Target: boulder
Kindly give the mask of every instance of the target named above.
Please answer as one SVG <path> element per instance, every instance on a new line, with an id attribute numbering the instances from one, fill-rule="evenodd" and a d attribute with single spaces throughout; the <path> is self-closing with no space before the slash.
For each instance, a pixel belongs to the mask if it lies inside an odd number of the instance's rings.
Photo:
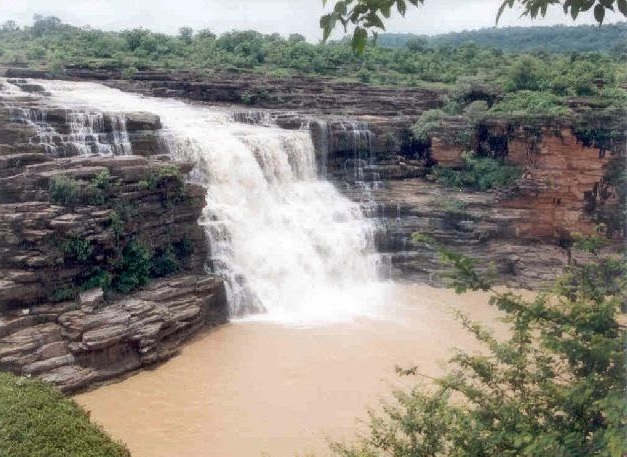
<path id="1" fill-rule="evenodd" d="M 153 130 L 157 130 L 161 129 L 161 122 L 159 116 L 155 115 L 151 113 L 141 112 L 133 112 L 125 115 L 126 129 L 130 132 L 136 131 Z"/>

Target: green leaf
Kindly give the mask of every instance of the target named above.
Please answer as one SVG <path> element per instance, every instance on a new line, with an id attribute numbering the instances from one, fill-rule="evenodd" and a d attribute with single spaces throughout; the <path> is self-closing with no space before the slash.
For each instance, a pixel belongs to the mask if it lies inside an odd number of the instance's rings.
<path id="1" fill-rule="evenodd" d="M 335 14 L 328 14 L 320 17 L 320 26 L 323 30 L 323 41 L 326 42 L 332 31 L 339 17 Z"/>
<path id="2" fill-rule="evenodd" d="M 564 13 L 567 14 L 571 6 L 572 0 L 565 0 L 563 6 Z"/>
<path id="3" fill-rule="evenodd" d="M 372 27 L 377 27 L 382 29 L 385 30 L 385 28 L 384 24 L 381 19 L 376 13 L 373 12 L 366 16 L 366 20 L 365 27 L 369 28 Z"/>
<path id="4" fill-rule="evenodd" d="M 499 20 L 503 13 L 505 8 L 507 5 L 507 0 L 505 0 L 501 5 L 498 10 L 495 23 L 498 24 Z"/>
<path id="5" fill-rule="evenodd" d="M 594 7 L 595 0 L 588 0 L 581 5 L 581 11 L 588 11 L 593 5 Z"/>
<path id="6" fill-rule="evenodd" d="M 347 5 L 345 1 L 341 1 L 335 4 L 334 11 L 335 13 L 341 16 L 345 16 L 347 13 Z"/>
<path id="7" fill-rule="evenodd" d="M 594 16 L 596 21 L 600 24 L 602 24 L 605 14 L 605 8 L 601 5 L 600 4 L 595 6 L 594 11 Z"/>
<path id="8" fill-rule="evenodd" d="M 504 0 L 499 9 L 496 18 L 497 25 L 500 19 L 500 18 L 504 11 L 506 7 L 512 8 L 515 0 Z M 565 1 L 569 1 L 571 0 L 567 0 Z"/>
<path id="9" fill-rule="evenodd" d="M 385 18 L 389 18 L 391 14 L 391 5 L 389 4 L 385 4 L 380 7 L 381 13 Z"/>
<path id="10" fill-rule="evenodd" d="M 405 16 L 406 10 L 406 4 L 404 0 L 397 0 L 397 9 L 401 16 Z"/>
<path id="11" fill-rule="evenodd" d="M 365 29 L 361 27 L 357 27 L 354 32 L 352 40 L 352 46 L 355 51 L 359 54 L 363 54 L 367 40 L 368 33 Z"/>

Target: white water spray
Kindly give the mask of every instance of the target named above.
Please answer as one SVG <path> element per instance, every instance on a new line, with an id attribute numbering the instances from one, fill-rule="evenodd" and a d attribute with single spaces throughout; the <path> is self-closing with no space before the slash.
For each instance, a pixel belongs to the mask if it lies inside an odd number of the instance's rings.
<path id="1" fill-rule="evenodd" d="M 207 204 L 201 224 L 205 226 L 211 242 L 210 266 L 227 280 L 232 316 L 298 323 L 344 320 L 359 315 L 374 315 L 383 302 L 386 286 L 377 279 L 380 258 L 374 250 L 372 222 L 364 217 L 358 205 L 343 197 L 330 183 L 318 178 L 314 148 L 308 131 L 293 131 L 235 123 L 229 112 L 167 99 L 150 98 L 126 93 L 93 83 L 38 81 L 52 95 L 44 99 L 52 106 L 62 106 L 77 112 L 87 112 L 91 109 L 112 112 L 145 111 L 160 115 L 163 140 L 173 158 L 191 160 L 196 164 L 191 178 L 207 187 Z"/>

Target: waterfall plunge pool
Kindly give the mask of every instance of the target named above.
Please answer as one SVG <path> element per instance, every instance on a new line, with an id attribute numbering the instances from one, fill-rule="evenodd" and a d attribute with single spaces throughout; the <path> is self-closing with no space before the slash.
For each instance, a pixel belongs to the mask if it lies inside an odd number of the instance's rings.
<path id="1" fill-rule="evenodd" d="M 151 371 L 143 371 L 121 382 L 104 386 L 76 397 L 77 402 L 91 412 L 91 417 L 116 439 L 126 442 L 134 457 L 290 457 L 312 453 L 319 457 L 329 455 L 327 440 L 348 440 L 363 427 L 357 419 L 365 419 L 368 407 L 377 407 L 379 399 L 388 396 L 393 386 L 426 381 L 415 377 L 399 379 L 395 374 L 395 365 L 407 368 L 417 365 L 422 373 L 436 376 L 443 373 L 443 362 L 450 356 L 452 348 L 477 349 L 477 344 L 452 315 L 453 307 L 502 332 L 498 310 L 488 305 L 488 295 L 484 293 L 457 295 L 451 290 L 423 286 L 398 284 L 389 291 L 388 306 L 378 318 L 365 317 L 341 322 L 306 327 L 259 321 L 235 321 L 221 328 L 201 335 L 184 347 L 178 356 Z"/>

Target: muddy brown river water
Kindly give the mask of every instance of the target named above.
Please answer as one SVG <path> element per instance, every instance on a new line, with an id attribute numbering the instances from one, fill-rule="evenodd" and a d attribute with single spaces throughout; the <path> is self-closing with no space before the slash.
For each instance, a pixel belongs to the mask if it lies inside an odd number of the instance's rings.
<path id="1" fill-rule="evenodd" d="M 453 306 L 502 332 L 498 311 L 488 305 L 488 294 L 475 293 L 458 296 L 451 290 L 406 285 L 395 287 L 386 316 L 379 319 L 365 318 L 343 323 L 304 327 L 296 327 L 264 322 L 235 322 L 200 336 L 185 346 L 180 355 L 151 371 L 145 371 L 121 382 L 105 386 L 75 397 L 113 437 L 127 443 L 134 457 L 252 457 L 267 456 L 284 457 L 314 453 L 318 456 L 327 455 L 327 439 L 349 439 L 360 427 L 358 418 L 365 418 L 367 407 L 376 407 L 378 400 L 401 382 L 394 373 L 395 364 L 406 367 L 417 365 L 423 373 L 442 374 L 442 363 L 454 347 L 477 348 L 473 338 L 463 331 L 451 313 Z"/>

